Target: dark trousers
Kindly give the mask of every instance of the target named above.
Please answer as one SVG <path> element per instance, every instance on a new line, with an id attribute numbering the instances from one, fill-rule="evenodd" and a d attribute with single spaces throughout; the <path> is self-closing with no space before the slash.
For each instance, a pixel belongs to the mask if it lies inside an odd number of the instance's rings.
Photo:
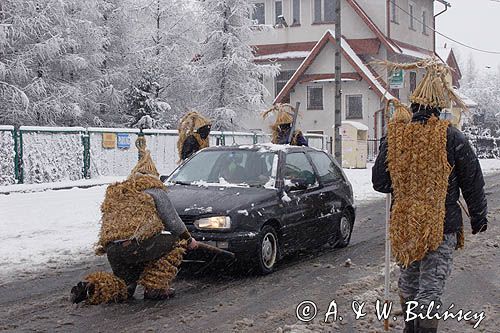
<path id="1" fill-rule="evenodd" d="M 110 243 L 106 249 L 107 257 L 114 274 L 118 277 L 124 280 L 127 285 L 136 283 L 139 279 L 146 265 L 150 262 L 158 259 L 172 250 L 177 240 L 176 236 L 164 234 L 159 234 L 150 238 L 140 242 L 134 240 L 118 241 Z"/>

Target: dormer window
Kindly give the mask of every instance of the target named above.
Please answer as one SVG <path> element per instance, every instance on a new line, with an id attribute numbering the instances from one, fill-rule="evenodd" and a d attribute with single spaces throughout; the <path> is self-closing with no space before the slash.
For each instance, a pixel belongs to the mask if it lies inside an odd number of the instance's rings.
<path id="1" fill-rule="evenodd" d="M 259 2 L 261 3 L 255 3 L 254 5 L 255 7 L 253 13 L 252 18 L 257 25 L 261 25 L 265 24 L 265 3 L 263 2 Z"/>
<path id="2" fill-rule="evenodd" d="M 391 0 L 390 3 L 391 21 L 391 22 L 396 23 L 398 23 L 397 14 L 397 5 L 396 1 L 398 0 Z"/>
<path id="3" fill-rule="evenodd" d="M 337 0 L 314 0 L 314 23 L 334 23 L 336 15 L 335 10 Z"/>
<path id="4" fill-rule="evenodd" d="M 427 13 L 428 12 L 424 11 L 422 13 L 422 33 L 425 35 L 427 35 Z"/>
<path id="5" fill-rule="evenodd" d="M 293 0 L 292 9 L 292 16 L 293 20 L 292 25 L 300 25 L 300 8 L 301 10 L 300 4 L 300 0 Z"/>
<path id="6" fill-rule="evenodd" d="M 410 1 L 408 6 L 409 12 L 409 18 L 410 22 L 409 27 L 411 30 L 415 30 L 415 4 L 411 2 Z"/>
<path id="7" fill-rule="evenodd" d="M 275 24 L 278 24 L 280 21 L 279 17 L 283 15 L 283 12 L 282 1 L 275 1 Z"/>

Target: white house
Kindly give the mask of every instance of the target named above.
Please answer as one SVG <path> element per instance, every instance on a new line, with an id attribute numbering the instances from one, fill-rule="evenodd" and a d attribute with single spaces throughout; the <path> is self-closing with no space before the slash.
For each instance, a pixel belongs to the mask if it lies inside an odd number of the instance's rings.
<path id="1" fill-rule="evenodd" d="M 396 96 L 405 102 L 423 74 L 412 71 L 404 73 L 404 85 L 399 89 L 389 90 L 387 71 L 381 66 L 374 65 L 373 60 L 385 60 L 408 62 L 435 56 L 435 36 L 433 30 L 436 15 L 434 11 L 435 2 L 446 10 L 450 4 L 446 1 L 436 0 L 264 0 L 251 0 L 256 4 L 253 17 L 256 22 L 252 43 L 256 51 L 256 61 L 266 63 L 271 62 L 280 63 L 281 73 L 277 78 L 264 78 L 264 82 L 271 95 L 265 100 L 268 105 L 279 102 L 301 102 L 301 115 L 297 125 L 305 132 L 322 134 L 332 137 L 334 120 L 334 55 L 335 1 L 341 1 L 342 17 L 342 119 L 364 123 L 369 129 L 368 137 L 377 139 L 381 137 L 384 124 L 383 110 L 386 99 Z M 257 130 L 267 127 L 260 119 L 250 119 L 247 127 Z M 270 31 L 262 26 L 271 26 Z"/>

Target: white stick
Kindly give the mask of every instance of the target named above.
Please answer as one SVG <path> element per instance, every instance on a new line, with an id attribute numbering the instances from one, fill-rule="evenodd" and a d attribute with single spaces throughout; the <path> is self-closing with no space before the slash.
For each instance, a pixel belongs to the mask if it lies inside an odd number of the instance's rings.
<path id="1" fill-rule="evenodd" d="M 390 220 L 391 198 L 391 194 L 386 194 L 386 213 L 385 236 L 385 288 L 384 292 L 385 302 L 389 302 L 390 280 L 390 262 L 391 252 L 390 241 L 389 230 Z M 385 319 L 384 323 L 385 332 L 389 330 L 389 319 Z"/>

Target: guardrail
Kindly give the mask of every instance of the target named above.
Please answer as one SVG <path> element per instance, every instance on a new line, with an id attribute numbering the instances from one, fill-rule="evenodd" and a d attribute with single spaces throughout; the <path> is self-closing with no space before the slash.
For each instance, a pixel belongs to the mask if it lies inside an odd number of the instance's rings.
<path id="1" fill-rule="evenodd" d="M 96 178 L 102 176 L 126 176 L 137 162 L 138 154 L 137 149 L 134 144 L 136 138 L 142 132 L 138 129 L 124 128 L 45 127 L 27 126 L 21 126 L 18 130 L 11 126 L 0 126 L 0 185 L 8 185 L 18 183 L 39 183 Z M 142 133 L 147 136 L 148 147 L 160 173 L 168 174 L 176 167 L 178 159 L 177 144 L 177 130 L 146 129 Z M 270 141 L 270 135 L 262 133 L 230 132 L 212 131 L 210 137 L 210 145 L 256 144 Z M 325 150 L 328 142 L 325 136 L 314 134 L 306 134 L 310 146 Z"/>

